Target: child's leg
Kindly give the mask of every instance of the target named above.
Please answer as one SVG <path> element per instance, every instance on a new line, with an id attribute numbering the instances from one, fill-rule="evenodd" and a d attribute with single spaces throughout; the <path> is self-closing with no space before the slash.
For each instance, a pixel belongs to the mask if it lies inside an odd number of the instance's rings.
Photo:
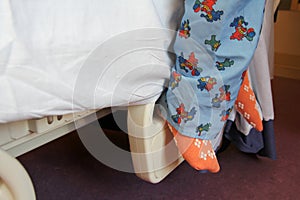
<path id="1" fill-rule="evenodd" d="M 182 24 L 175 42 L 174 50 L 177 56 L 177 60 L 176 65 L 172 71 L 172 75 L 169 88 L 167 92 L 166 97 L 168 108 L 168 123 L 171 125 L 180 150 L 185 157 L 189 157 L 187 160 L 194 168 L 199 169 L 199 165 L 194 163 L 201 158 L 201 151 L 195 151 L 195 138 L 203 140 L 210 140 L 214 138 L 219 134 L 233 107 L 242 81 L 242 74 L 247 68 L 256 48 L 262 23 L 264 6 L 264 0 L 228 0 L 224 1 L 210 0 L 185 0 L 185 13 L 182 20 Z M 212 167 L 212 171 L 218 171 L 218 167 Z M 186 147 L 186 143 L 190 143 L 190 149 Z M 178 136 L 178 132 L 183 135 Z"/>
<path id="2" fill-rule="evenodd" d="M 181 134 L 169 124 L 168 124 L 170 129 L 173 134 L 178 148 L 180 152 L 184 158 L 191 166 L 197 170 L 207 170 L 213 173 L 219 172 L 220 168 L 220 167 L 211 143 L 209 140 L 205 140 L 188 137 Z"/>
<path id="3" fill-rule="evenodd" d="M 249 75 L 248 71 L 246 71 L 244 76 L 243 81 L 238 94 L 237 98 L 235 102 L 236 109 L 246 120 L 249 124 L 257 130 L 261 132 L 263 129 L 262 118 L 259 112 L 258 105 L 257 100 L 256 102 L 256 97 L 252 89 L 249 79 Z"/>

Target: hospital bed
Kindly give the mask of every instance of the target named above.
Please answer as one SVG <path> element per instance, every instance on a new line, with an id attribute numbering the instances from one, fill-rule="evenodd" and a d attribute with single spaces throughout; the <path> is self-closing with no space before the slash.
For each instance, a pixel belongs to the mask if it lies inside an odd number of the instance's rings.
<path id="1" fill-rule="evenodd" d="M 2 0 L 0 4 L 1 17 L 0 22 L 0 89 L 1 93 L 0 104 L 0 199 L 34 199 L 34 189 L 29 176 L 20 163 L 14 158 L 64 135 L 87 125 L 119 109 L 128 109 L 128 131 L 133 164 L 136 174 L 144 180 L 154 183 L 159 182 L 177 166 L 183 161 L 177 150 L 170 134 L 166 129 L 164 121 L 159 118 L 155 112 L 155 103 L 167 84 L 172 63 L 172 52 L 168 52 L 175 35 L 178 20 L 182 13 L 182 1 L 134 0 L 125 2 L 115 1 L 75 0 L 58 1 L 60 0 L 42 1 L 30 0 L 26 1 L 10 0 Z M 168 152 L 175 152 L 172 160 L 167 156 Z"/>
<path id="2" fill-rule="evenodd" d="M 46 0 L 42 1 L 34 0 L 21 1 L 15 0 L 2 0 L 0 4 L 0 95 L 0 184 L 0 199 L 35 199 L 34 188 L 29 176 L 20 163 L 14 158 L 75 130 L 77 131 L 85 147 L 97 158 L 97 149 L 92 149 L 94 145 L 105 144 L 98 140 L 101 130 L 99 126 L 89 135 L 82 131 L 88 125 L 109 114 L 115 115 L 117 110 L 128 110 L 127 124 L 131 155 L 135 173 L 142 179 L 155 184 L 162 180 L 183 161 L 165 124 L 156 111 L 157 101 L 166 86 L 170 76 L 170 69 L 173 63 L 172 46 L 179 20 L 183 12 L 183 0 L 132 0 L 125 3 L 114 0 L 107 1 L 85 0 Z M 271 64 L 268 63 L 268 55 L 259 54 L 256 60 L 265 61 L 264 65 L 257 65 L 253 61 L 253 69 L 265 70 L 263 79 L 270 79 L 272 53 L 269 58 Z M 273 47 L 271 40 L 264 41 L 264 36 L 259 49 L 264 52 Z M 263 34 L 268 35 L 273 31 L 270 23 Z M 273 9 L 273 1 L 269 0 L 267 9 Z M 269 106 L 271 111 L 267 118 L 273 119 L 272 106 Z"/>

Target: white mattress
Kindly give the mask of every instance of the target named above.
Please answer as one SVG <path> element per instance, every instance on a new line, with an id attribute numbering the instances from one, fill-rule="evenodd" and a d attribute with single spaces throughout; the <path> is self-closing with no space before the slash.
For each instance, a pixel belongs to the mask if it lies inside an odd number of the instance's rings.
<path id="1" fill-rule="evenodd" d="M 98 109 L 111 106 L 142 104 L 152 102 L 158 98 L 169 75 L 171 63 L 166 51 L 174 36 L 174 32 L 161 29 L 164 28 L 174 28 L 181 14 L 179 10 L 183 1 L 179 0 L 133 0 L 123 1 L 111 0 L 107 1 L 89 0 L 28 0 L 24 1 L 16 0 L 0 0 L 0 123 L 33 118 L 38 118 L 49 115 L 60 115 L 90 109 Z"/>

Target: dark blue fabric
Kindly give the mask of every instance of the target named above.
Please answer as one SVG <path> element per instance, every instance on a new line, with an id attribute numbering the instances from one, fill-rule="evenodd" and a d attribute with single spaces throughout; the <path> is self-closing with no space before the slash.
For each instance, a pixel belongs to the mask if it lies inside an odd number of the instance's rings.
<path id="1" fill-rule="evenodd" d="M 268 120 L 270 121 L 263 121 L 263 125 L 264 129 L 262 133 L 263 133 L 264 148 L 260 151 L 257 153 L 262 156 L 268 157 L 275 160 L 277 156 L 276 155 L 275 134 L 274 136 L 274 124 L 273 120 Z"/>
<path id="2" fill-rule="evenodd" d="M 276 151 L 274 131 L 273 120 L 268 120 L 270 121 L 263 121 L 263 131 L 261 132 L 257 131 L 256 129 L 252 128 L 247 136 L 240 132 L 237 128 L 234 122 L 230 121 L 228 121 L 224 130 L 224 137 L 236 146 L 240 151 L 248 153 L 252 153 L 257 154 L 261 156 L 267 157 L 275 160 L 276 158 Z"/>

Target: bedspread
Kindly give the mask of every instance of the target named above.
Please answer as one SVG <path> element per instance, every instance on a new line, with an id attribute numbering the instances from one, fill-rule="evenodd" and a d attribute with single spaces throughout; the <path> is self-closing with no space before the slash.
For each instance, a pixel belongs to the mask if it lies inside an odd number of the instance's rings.
<path id="1" fill-rule="evenodd" d="M 90 109 L 99 109 L 104 107 L 147 103 L 155 101 L 159 96 L 170 74 L 171 61 L 166 52 L 172 40 L 173 32 L 161 30 L 165 28 L 175 29 L 177 21 L 176 16 L 180 15 L 178 8 L 181 1 L 133 0 L 122 2 L 115 0 L 106 1 L 86 0 L 46 0 L 42 1 L 34 0 L 21 1 L 15 0 L 1 0 L 0 6 L 0 123 L 32 118 L 37 118 L 49 115 L 60 115 Z"/>

